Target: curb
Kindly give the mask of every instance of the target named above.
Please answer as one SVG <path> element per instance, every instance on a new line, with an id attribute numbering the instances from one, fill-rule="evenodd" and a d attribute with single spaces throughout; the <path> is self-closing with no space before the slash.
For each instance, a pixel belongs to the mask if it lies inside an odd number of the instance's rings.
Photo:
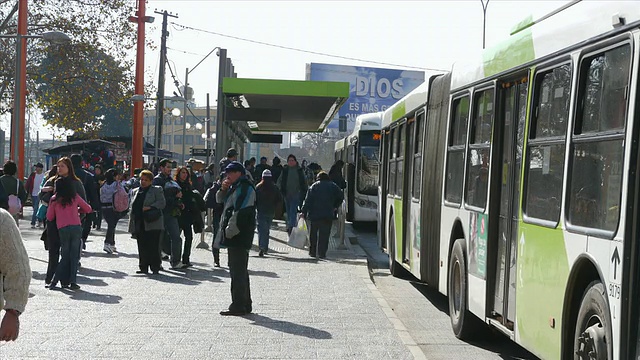
<path id="1" fill-rule="evenodd" d="M 375 285 L 374 276 L 369 266 L 369 257 L 365 250 L 357 243 L 352 245 L 352 248 L 357 257 L 367 257 L 367 267 L 366 276 L 362 276 L 361 279 L 365 282 L 367 287 L 371 292 L 388 319 L 394 327 L 402 342 L 409 350 L 415 359 L 420 360 L 426 360 L 427 358 L 422 350 L 413 338 L 402 321 L 397 316 L 386 300 Z M 388 272 L 388 270 L 381 269 L 377 269 L 377 272 Z"/>

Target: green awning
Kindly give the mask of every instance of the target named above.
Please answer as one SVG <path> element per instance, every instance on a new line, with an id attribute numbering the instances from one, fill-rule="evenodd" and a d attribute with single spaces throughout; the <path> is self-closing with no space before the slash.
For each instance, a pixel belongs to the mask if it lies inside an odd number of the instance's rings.
<path id="1" fill-rule="evenodd" d="M 323 131 L 349 97 L 349 82 L 302 81 L 258 79 L 223 78 L 223 90 L 227 106 L 225 117 L 226 121 L 239 121 L 246 122 L 251 131 L 272 132 L 319 132 Z"/>

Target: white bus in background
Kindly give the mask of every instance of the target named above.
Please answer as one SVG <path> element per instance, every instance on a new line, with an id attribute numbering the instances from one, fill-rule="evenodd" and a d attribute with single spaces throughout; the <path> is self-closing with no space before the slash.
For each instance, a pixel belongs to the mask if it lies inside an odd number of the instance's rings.
<path id="1" fill-rule="evenodd" d="M 346 220 L 352 222 L 377 222 L 377 207 L 379 172 L 379 149 L 382 112 L 359 115 L 356 119 L 353 133 L 335 143 L 335 160 L 342 160 L 345 164 L 343 173 L 347 186 L 345 190 L 345 199 L 347 207 Z"/>

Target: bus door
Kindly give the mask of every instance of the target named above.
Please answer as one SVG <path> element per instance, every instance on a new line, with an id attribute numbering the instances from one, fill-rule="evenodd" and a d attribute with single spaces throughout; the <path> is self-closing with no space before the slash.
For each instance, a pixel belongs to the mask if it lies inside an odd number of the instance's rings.
<path id="1" fill-rule="evenodd" d="M 525 123 L 528 79 L 526 76 L 515 81 L 498 84 L 498 97 L 502 106 L 496 117 L 495 129 L 503 129 L 497 132 L 497 158 L 494 164 L 499 167 L 494 173 L 496 178 L 492 180 L 492 189 L 498 190 L 498 196 L 492 196 L 491 200 L 495 202 L 490 205 L 490 209 L 500 209 L 489 213 L 494 217 L 498 215 L 497 232 L 497 257 L 495 263 L 495 273 L 494 302 L 492 317 L 512 331 L 515 318 L 516 266 L 517 254 L 520 187 L 520 182 L 523 153 L 523 144 Z"/>
<path id="2" fill-rule="evenodd" d="M 407 120 L 404 139 L 402 142 L 404 148 L 403 152 L 404 174 L 405 183 L 403 187 L 402 194 L 403 208 L 402 212 L 403 216 L 403 240 L 402 259 L 403 263 L 408 264 L 413 270 L 413 265 L 411 261 L 413 256 L 411 249 L 415 234 L 410 230 L 411 226 L 412 197 L 413 179 L 413 158 L 415 142 L 416 118 L 412 117 Z"/>

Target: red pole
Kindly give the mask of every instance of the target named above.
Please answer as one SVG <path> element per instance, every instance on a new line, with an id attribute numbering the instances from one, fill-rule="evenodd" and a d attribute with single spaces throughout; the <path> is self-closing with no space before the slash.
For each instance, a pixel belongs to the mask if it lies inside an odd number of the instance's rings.
<path id="1" fill-rule="evenodd" d="M 25 164 L 24 151 L 25 127 L 26 91 L 26 63 L 27 41 L 26 34 L 27 36 L 27 21 L 28 7 L 27 0 L 19 0 L 18 17 L 18 36 L 16 40 L 20 42 L 16 56 L 18 57 L 17 66 L 19 67 L 16 72 L 16 97 L 14 116 L 14 120 L 12 126 L 15 130 L 17 126 L 17 132 L 12 130 L 11 147 L 11 159 L 16 162 L 18 170 L 16 177 L 21 180 L 24 175 Z"/>
<path id="2" fill-rule="evenodd" d="M 137 15 L 138 30 L 137 39 L 137 54 L 136 63 L 135 86 L 135 94 L 144 94 L 144 66 L 145 44 L 145 24 L 146 16 L 145 12 L 146 0 L 139 0 Z M 132 154 L 130 168 L 130 172 L 133 177 L 134 168 L 141 168 L 143 163 L 142 159 L 143 153 L 143 136 L 143 106 L 144 102 L 137 100 L 134 104 L 133 129 L 132 142 Z"/>

